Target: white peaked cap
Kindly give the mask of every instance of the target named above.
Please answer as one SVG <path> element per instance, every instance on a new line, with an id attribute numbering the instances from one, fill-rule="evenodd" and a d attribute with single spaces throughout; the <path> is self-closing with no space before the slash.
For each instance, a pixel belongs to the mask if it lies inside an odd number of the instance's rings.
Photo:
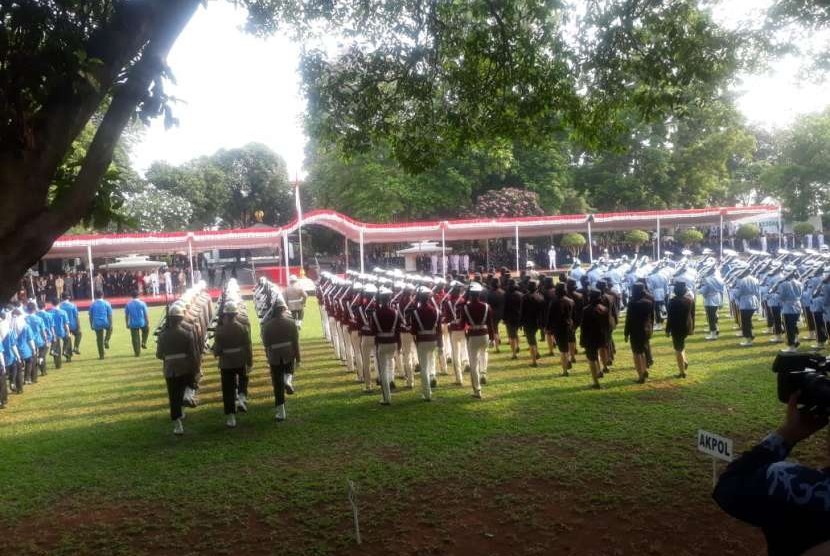
<path id="1" fill-rule="evenodd" d="M 471 282 L 468 288 L 468 291 L 472 293 L 479 293 L 484 291 L 483 285 L 478 282 Z"/>

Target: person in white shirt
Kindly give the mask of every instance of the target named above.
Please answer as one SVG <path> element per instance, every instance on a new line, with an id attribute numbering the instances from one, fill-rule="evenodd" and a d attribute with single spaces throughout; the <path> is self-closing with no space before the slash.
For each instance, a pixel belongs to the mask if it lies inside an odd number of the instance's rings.
<path id="1" fill-rule="evenodd" d="M 556 269 L 556 251 L 554 246 L 551 246 L 548 252 L 549 264 L 549 269 L 552 270 Z"/>
<path id="2" fill-rule="evenodd" d="M 169 269 L 166 268 L 163 274 L 164 283 L 165 287 L 165 293 L 167 296 L 172 295 L 173 291 L 172 275 Z"/>

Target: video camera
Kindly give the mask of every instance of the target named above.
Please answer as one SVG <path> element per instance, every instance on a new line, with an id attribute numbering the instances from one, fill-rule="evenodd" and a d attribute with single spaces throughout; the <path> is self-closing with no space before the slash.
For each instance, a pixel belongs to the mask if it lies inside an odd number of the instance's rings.
<path id="1" fill-rule="evenodd" d="M 776 358 L 771 369 L 777 374 L 777 381 L 778 399 L 783 403 L 787 403 L 792 394 L 800 391 L 798 404 L 811 412 L 830 414 L 830 364 L 827 358 L 815 354 L 795 353 L 779 353 Z"/>

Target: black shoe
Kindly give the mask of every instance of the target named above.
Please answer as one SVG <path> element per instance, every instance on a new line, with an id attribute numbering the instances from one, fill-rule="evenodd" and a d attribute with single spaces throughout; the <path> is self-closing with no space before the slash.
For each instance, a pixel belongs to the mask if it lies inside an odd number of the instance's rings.
<path id="1" fill-rule="evenodd" d="M 141 348 L 146 350 L 147 349 L 147 345 L 146 344 L 142 344 Z"/>
<path id="2" fill-rule="evenodd" d="M 688 370 L 689 365 L 687 360 L 686 362 L 685 360 L 684 365 L 684 369 L 687 370 Z"/>
<path id="3" fill-rule="evenodd" d="M 79 349 L 74 349 L 73 352 L 75 355 L 79 355 L 81 354 Z"/>
<path id="4" fill-rule="evenodd" d="M 108 342 L 105 342 L 104 346 L 106 350 L 110 349 L 110 346 Z"/>
<path id="5" fill-rule="evenodd" d="M 292 395 L 296 392 L 295 391 L 292 385 L 286 384 L 285 386 L 285 390 L 286 394 L 291 395 Z"/>
<path id="6" fill-rule="evenodd" d="M 465 373 L 469 373 L 470 371 L 470 365 L 468 364 L 469 365 L 465 365 L 463 372 Z"/>
<path id="7" fill-rule="evenodd" d="M 487 380 L 486 376 L 482 376 L 480 379 L 480 381 L 481 385 L 485 385 L 487 384 Z"/>
<path id="8" fill-rule="evenodd" d="M 391 390 L 396 390 L 396 385 L 394 381 L 391 381 L 389 386 Z"/>
<path id="9" fill-rule="evenodd" d="M 430 387 L 432 388 L 436 388 L 437 386 L 437 379 L 435 378 L 431 378 L 430 381 Z"/>
<path id="10" fill-rule="evenodd" d="M 389 406 L 390 404 L 390 402 L 384 401 L 380 401 L 379 404 L 385 406 Z"/>

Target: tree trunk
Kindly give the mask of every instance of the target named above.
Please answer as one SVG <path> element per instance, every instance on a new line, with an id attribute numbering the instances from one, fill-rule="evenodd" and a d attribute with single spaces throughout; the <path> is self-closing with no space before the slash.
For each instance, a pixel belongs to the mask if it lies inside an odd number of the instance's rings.
<path id="1" fill-rule="evenodd" d="M 7 151 L 0 154 L 0 171 L 4 201 L 13 226 L 0 226 L 0 299 L 6 299 L 14 294 L 27 270 L 47 253 L 56 239 L 73 225 L 89 214 L 101 181 L 109 166 L 119 137 L 141 103 L 147 98 L 150 87 L 160 75 L 171 47 L 199 5 L 200 0 L 156 0 L 142 3 L 143 12 L 130 11 L 130 15 L 141 15 L 145 18 L 125 26 L 124 18 L 114 18 L 116 31 L 133 35 L 126 40 L 121 36 L 121 50 L 111 56 L 113 63 L 122 66 L 104 68 L 111 80 L 102 80 L 113 99 L 97 130 L 75 181 L 62 197 L 49 205 L 48 196 L 49 188 L 71 144 L 99 107 L 104 97 L 100 91 L 87 91 L 86 95 L 73 95 L 57 98 L 54 106 L 46 106 L 38 116 L 40 127 L 33 127 L 32 147 L 18 153 Z M 135 58 L 139 61 L 130 67 L 123 82 L 115 84 L 126 60 Z M 97 48 L 91 41 L 90 50 Z M 137 3 L 129 9 L 136 10 Z M 65 128 L 71 122 L 70 131 Z"/>

